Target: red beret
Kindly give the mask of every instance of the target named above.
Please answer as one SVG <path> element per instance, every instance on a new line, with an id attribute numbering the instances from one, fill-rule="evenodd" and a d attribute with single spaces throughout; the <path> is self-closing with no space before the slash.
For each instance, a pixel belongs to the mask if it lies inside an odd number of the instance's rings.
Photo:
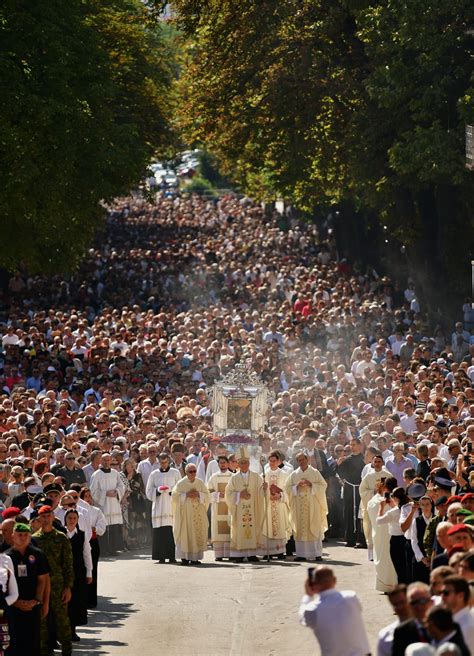
<path id="1" fill-rule="evenodd" d="M 462 523 L 453 526 L 448 530 L 447 535 L 449 536 L 454 535 L 461 532 L 466 532 L 470 534 L 471 534 L 471 528 L 467 525 Z"/>
<path id="2" fill-rule="evenodd" d="M 465 501 L 470 499 L 474 499 L 474 493 L 465 493 L 461 498 L 461 503 L 465 502 Z"/>
<path id="3" fill-rule="evenodd" d="M 2 511 L 2 516 L 3 520 L 16 517 L 16 516 L 20 514 L 21 510 L 17 507 L 12 506 Z"/>
<path id="4" fill-rule="evenodd" d="M 46 514 L 52 512 L 52 507 L 48 505 L 43 505 L 38 511 L 38 515 Z"/>
<path id="5" fill-rule="evenodd" d="M 461 495 L 453 495 L 449 497 L 447 502 L 449 506 L 451 503 L 460 502 L 462 501 L 462 499 Z"/>

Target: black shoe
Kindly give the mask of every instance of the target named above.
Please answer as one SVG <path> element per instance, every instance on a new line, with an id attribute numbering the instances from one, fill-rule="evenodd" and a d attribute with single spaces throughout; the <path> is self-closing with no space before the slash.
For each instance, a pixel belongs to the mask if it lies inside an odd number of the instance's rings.
<path id="1" fill-rule="evenodd" d="M 294 560 L 296 562 L 306 562 L 307 559 L 303 557 L 295 557 Z"/>
<path id="2" fill-rule="evenodd" d="M 355 547 L 355 543 L 352 543 L 348 542 L 344 545 L 347 547 L 351 548 Z"/>
<path id="3" fill-rule="evenodd" d="M 259 562 L 259 558 L 256 556 L 250 556 L 252 557 L 248 557 L 248 562 Z"/>
<path id="4" fill-rule="evenodd" d="M 356 543 L 354 546 L 355 549 L 367 549 L 367 545 L 362 543 Z"/>
<path id="5" fill-rule="evenodd" d="M 244 562 L 244 558 L 242 557 L 236 557 L 231 559 L 232 561 L 233 562 L 238 563 L 242 563 Z"/>
<path id="6" fill-rule="evenodd" d="M 161 564 L 165 564 L 165 559 L 159 559 L 158 563 L 159 562 Z"/>
<path id="7" fill-rule="evenodd" d="M 316 562 L 322 562 L 323 560 L 324 559 L 320 556 L 317 556 L 315 559 Z"/>
<path id="8" fill-rule="evenodd" d="M 284 554 L 278 554 L 277 557 L 278 560 L 286 560 L 286 555 Z"/>
<path id="9" fill-rule="evenodd" d="M 74 632 L 71 637 L 72 642 L 80 642 L 80 637 Z"/>
<path id="10" fill-rule="evenodd" d="M 169 559 L 169 563 L 172 564 L 176 564 L 177 560 L 176 562 L 176 559 L 172 558 L 174 559 Z"/>
<path id="11" fill-rule="evenodd" d="M 216 560 L 214 561 L 219 562 L 223 562 L 223 558 L 222 557 L 218 557 L 214 559 Z"/>
<path id="12" fill-rule="evenodd" d="M 190 561 L 186 559 L 181 559 L 181 564 L 184 566 L 188 566 Z"/>
<path id="13" fill-rule="evenodd" d="M 196 561 L 190 561 L 190 564 L 193 565 L 198 565 L 198 566 L 202 564 L 200 561 L 194 560 Z"/>

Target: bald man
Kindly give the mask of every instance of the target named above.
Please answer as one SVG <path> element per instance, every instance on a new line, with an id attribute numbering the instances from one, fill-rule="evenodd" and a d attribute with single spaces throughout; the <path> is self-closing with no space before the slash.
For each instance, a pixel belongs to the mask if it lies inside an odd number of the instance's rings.
<path id="1" fill-rule="evenodd" d="M 343 591 L 336 590 L 336 579 L 333 569 L 328 566 L 319 566 L 312 570 L 305 584 L 305 592 L 299 610 L 300 623 L 311 628 L 319 642 L 321 653 L 327 656 L 364 656 L 370 654 L 370 648 L 362 617 L 361 604 L 355 592 L 347 590 Z"/>

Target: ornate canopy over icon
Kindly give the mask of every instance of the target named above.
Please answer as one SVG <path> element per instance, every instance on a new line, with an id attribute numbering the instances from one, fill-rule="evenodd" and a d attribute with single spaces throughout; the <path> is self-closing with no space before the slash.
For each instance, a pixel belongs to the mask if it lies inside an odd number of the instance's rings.
<path id="1" fill-rule="evenodd" d="M 258 435 L 265 429 L 269 405 L 272 401 L 272 396 L 267 387 L 256 373 L 252 371 L 247 364 L 238 364 L 235 368 L 214 384 L 211 394 L 213 417 L 213 432 L 220 436 L 223 442 L 230 444 L 256 444 Z"/>

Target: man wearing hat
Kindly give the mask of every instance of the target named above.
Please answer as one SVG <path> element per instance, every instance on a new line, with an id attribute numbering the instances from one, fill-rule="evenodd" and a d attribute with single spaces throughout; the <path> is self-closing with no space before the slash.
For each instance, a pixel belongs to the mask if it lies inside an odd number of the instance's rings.
<path id="1" fill-rule="evenodd" d="M 31 528 L 25 523 L 16 523 L 13 530 L 13 545 L 6 553 L 11 559 L 13 564 L 19 592 L 18 600 L 12 605 L 10 614 L 11 632 L 11 656 L 21 656 L 25 654 L 33 656 L 40 653 L 40 621 L 47 616 L 49 603 L 49 565 L 43 552 L 31 544 Z"/>
<path id="2" fill-rule="evenodd" d="M 236 451 L 236 457 L 241 471 L 232 475 L 225 491 L 225 499 L 229 509 L 231 520 L 230 545 L 230 557 L 236 562 L 243 562 L 244 558 L 248 558 L 249 562 L 258 562 L 257 554 L 261 552 L 263 547 L 262 534 L 262 524 L 264 516 L 263 482 L 260 475 L 250 470 L 250 460 L 248 451 L 246 447 L 239 447 Z"/>
<path id="3" fill-rule="evenodd" d="M 309 465 L 309 459 L 307 453 L 301 452 L 295 456 L 298 467 L 289 477 L 286 484 L 286 492 L 288 496 L 290 509 L 290 522 L 295 541 L 295 560 L 302 561 L 309 559 L 322 560 L 322 542 L 324 534 L 328 527 L 327 522 L 327 516 L 328 510 L 326 498 L 326 490 L 327 484 L 320 472 Z"/>
<path id="4" fill-rule="evenodd" d="M 178 470 L 182 479 L 185 475 L 185 469 L 186 463 L 185 458 L 186 452 L 186 448 L 183 443 L 175 442 L 171 447 L 171 464 L 172 468 Z"/>
<path id="5" fill-rule="evenodd" d="M 25 490 L 20 494 L 15 496 L 12 500 L 12 506 L 18 507 L 20 511 L 27 507 L 31 500 L 34 495 L 42 491 L 42 487 L 38 485 L 34 477 L 27 477 L 24 482 L 24 486 Z"/>
<path id="6" fill-rule="evenodd" d="M 38 513 L 41 528 L 33 535 L 38 546 L 44 553 L 50 568 L 50 608 L 51 620 L 55 627 L 57 640 L 61 643 L 63 656 L 70 656 L 72 650 L 71 629 L 68 614 L 67 605 L 71 598 L 71 590 L 74 578 L 72 550 L 68 538 L 53 527 L 54 514 L 51 506 L 44 505 L 39 508 Z M 41 622 L 41 656 L 48 654 L 48 627 L 45 617 Z"/>
<path id="7" fill-rule="evenodd" d="M 474 513 L 474 493 L 470 492 L 471 493 L 467 493 L 462 496 L 461 501 L 463 508 L 467 509 L 468 510 L 472 513 Z"/>
<path id="8" fill-rule="evenodd" d="M 448 529 L 447 534 L 449 541 L 450 546 L 457 545 L 462 545 L 464 551 L 469 551 L 473 546 L 473 536 L 472 529 L 468 524 L 460 523 L 462 524 L 457 524 Z"/>

